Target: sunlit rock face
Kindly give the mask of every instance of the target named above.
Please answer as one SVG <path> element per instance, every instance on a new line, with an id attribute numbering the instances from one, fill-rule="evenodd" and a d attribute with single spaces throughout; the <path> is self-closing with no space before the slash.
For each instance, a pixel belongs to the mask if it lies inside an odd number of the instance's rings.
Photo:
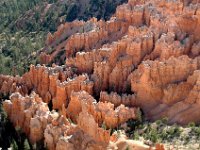
<path id="1" fill-rule="evenodd" d="M 7 113 L 9 118 L 16 128 L 22 129 L 26 134 L 29 138 L 31 143 L 33 144 L 39 141 L 43 140 L 48 149 L 52 150 L 69 149 L 96 149 L 100 150 L 107 149 L 112 141 L 112 146 L 117 146 L 117 142 L 118 140 L 115 135 L 111 135 L 109 130 L 100 127 L 105 123 L 106 128 L 116 127 L 118 124 L 126 122 L 129 119 L 136 119 L 135 111 L 134 108 L 128 108 L 122 105 L 114 110 L 114 106 L 110 103 L 104 102 L 106 103 L 101 102 L 97 103 L 95 99 L 85 91 L 81 92 L 76 92 L 72 93 L 69 105 L 66 110 L 64 105 L 59 113 L 54 111 L 50 111 L 47 104 L 43 102 L 41 98 L 34 92 L 30 95 L 25 97 L 18 93 L 14 93 L 10 96 L 10 100 L 6 100 L 3 104 L 4 108 Z M 135 144 L 131 144 L 127 142 L 126 145 L 136 147 L 138 146 L 146 148 L 149 147 L 141 143 L 139 145 Z M 69 119 L 74 120 L 74 123 L 70 122 Z M 72 106 L 76 100 L 77 104 Z M 100 117 L 104 115 L 104 118 Z"/>
<path id="2" fill-rule="evenodd" d="M 4 108 L 14 125 L 23 129 L 33 143 L 42 139 L 50 150 L 56 149 L 60 150 L 69 149 L 125 149 L 128 144 L 130 148 L 149 149 L 149 147 L 138 142 L 110 135 L 109 131 L 102 128 L 104 125 L 108 130 L 114 128 L 130 119 L 137 119 L 137 108 L 141 109 L 148 120 L 154 120 L 167 117 L 169 122 L 185 125 L 191 122 L 200 123 L 200 98 L 199 94 L 200 64 L 200 4 L 198 0 L 175 0 L 171 1 L 167 0 L 129 0 L 129 2 L 118 7 L 114 16 L 108 21 L 98 20 L 94 18 L 86 22 L 78 21 L 62 24 L 54 34 L 48 34 L 46 44 L 55 49 L 50 53 L 42 53 L 40 56 L 42 63 L 50 63 L 56 58 L 62 49 L 65 49 L 66 64 L 62 66 L 53 65 L 52 67 L 39 66 L 31 66 L 30 71 L 26 73 L 21 77 L 13 77 L 0 75 L 0 93 L 6 96 L 10 96 L 10 100 L 4 101 Z M 158 145 L 156 149 L 163 149 L 162 145 Z M 64 56 L 60 56 L 61 61 Z"/>

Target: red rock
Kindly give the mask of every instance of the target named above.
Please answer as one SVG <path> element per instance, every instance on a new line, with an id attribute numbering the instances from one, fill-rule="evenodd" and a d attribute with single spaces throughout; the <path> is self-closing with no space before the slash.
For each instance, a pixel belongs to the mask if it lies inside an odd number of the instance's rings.
<path id="1" fill-rule="evenodd" d="M 135 95 L 128 95 L 124 94 L 121 96 L 116 93 L 113 92 L 109 94 L 108 93 L 104 91 L 105 92 L 101 92 L 100 95 L 100 101 L 103 102 L 109 102 L 113 104 L 114 104 L 115 107 L 120 106 L 122 104 L 126 106 L 132 107 L 130 106 L 136 106 L 137 104 Z"/>
<path id="2" fill-rule="evenodd" d="M 127 145 L 132 148 L 139 147 L 143 149 L 149 149 L 150 147 L 134 141 L 125 139 L 118 139 L 114 136 L 110 136 L 107 130 L 101 129 L 102 125 L 108 128 L 113 128 L 130 119 L 136 119 L 135 108 L 139 107 L 144 111 L 146 119 L 155 120 L 164 117 L 168 117 L 169 123 L 176 123 L 184 125 L 190 122 L 200 123 L 199 114 L 200 103 L 199 88 L 200 63 L 198 55 L 200 51 L 199 47 L 200 33 L 200 13 L 199 2 L 196 0 L 172 1 L 158 0 L 129 0 L 127 4 L 124 4 L 118 7 L 115 14 L 111 19 L 107 21 L 92 19 L 86 22 L 82 21 L 76 21 L 59 26 L 57 30 L 54 34 L 48 34 L 45 48 L 42 50 L 41 57 L 42 62 L 48 63 L 54 60 L 63 49 L 65 49 L 66 62 L 65 66 L 60 67 L 55 65 L 51 67 L 39 66 L 31 66 L 29 71 L 21 77 L 15 77 L 0 75 L 0 93 L 4 95 L 9 95 L 15 92 L 19 92 L 21 94 L 13 94 L 10 101 L 4 101 L 4 107 L 10 119 L 15 126 L 20 126 L 33 142 L 44 138 L 49 149 L 105 149 L 113 146 L 120 149 Z M 53 104 L 53 109 L 57 109 L 59 113 L 49 111 L 46 103 Z M 34 95 L 27 97 L 32 91 L 36 92 L 39 96 Z M 163 149 L 162 145 L 157 145 L 156 149 Z M 76 125 L 68 122 L 69 117 Z M 63 60 L 63 55 L 59 60 Z"/>
<path id="3" fill-rule="evenodd" d="M 48 106 L 44 103 L 43 103 L 41 98 L 40 98 L 34 93 L 29 97 L 22 97 L 19 93 L 15 93 L 11 95 L 11 99 L 10 101 L 8 100 L 3 103 L 3 105 L 7 113 L 9 118 L 16 128 L 20 128 L 29 136 L 31 143 L 34 143 L 43 139 L 43 133 L 47 123 L 47 116 L 49 112 L 49 110 Z"/>
<path id="4" fill-rule="evenodd" d="M 194 60 L 190 59 L 186 56 L 182 56 L 178 58 L 171 57 L 170 59 L 169 59 L 163 62 L 155 61 L 149 61 L 143 62 L 133 74 L 131 82 L 131 86 L 132 90 L 136 93 L 137 97 L 136 98 L 140 103 L 140 104 L 144 110 L 145 111 L 147 111 L 159 103 L 161 103 L 162 98 L 164 94 L 163 88 L 167 86 L 166 85 L 175 83 L 176 82 L 180 82 L 186 80 L 188 76 L 192 74 L 195 70 L 199 68 L 198 60 L 199 58 L 194 59 Z"/>
<path id="5" fill-rule="evenodd" d="M 135 108 L 130 108 L 126 107 L 123 105 L 117 106 L 119 107 L 114 108 L 114 105 L 108 102 L 101 102 L 97 103 L 95 99 L 87 93 L 83 91 L 84 92 L 78 92 L 72 93 L 71 97 L 70 102 L 67 109 L 67 116 L 71 118 L 74 122 L 77 122 L 77 118 L 81 111 L 83 111 L 83 106 L 85 110 L 87 107 L 87 112 L 93 116 L 96 122 L 100 125 L 102 125 L 103 123 L 107 126 L 105 127 L 113 128 L 120 124 L 121 124 L 129 120 L 130 119 L 136 119 L 135 110 Z"/>

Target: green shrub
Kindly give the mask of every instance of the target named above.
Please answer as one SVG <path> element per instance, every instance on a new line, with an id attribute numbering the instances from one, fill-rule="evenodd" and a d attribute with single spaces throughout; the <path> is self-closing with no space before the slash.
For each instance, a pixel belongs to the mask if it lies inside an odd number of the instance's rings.
<path id="1" fill-rule="evenodd" d="M 190 122 L 188 125 L 188 127 L 195 127 L 195 123 L 194 122 Z"/>

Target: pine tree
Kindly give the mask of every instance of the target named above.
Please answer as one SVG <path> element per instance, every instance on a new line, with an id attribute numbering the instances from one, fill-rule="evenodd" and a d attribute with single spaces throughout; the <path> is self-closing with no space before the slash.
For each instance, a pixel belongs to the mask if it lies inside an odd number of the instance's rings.
<path id="1" fill-rule="evenodd" d="M 18 150 L 18 148 L 17 144 L 15 140 L 14 139 L 11 145 L 11 149 L 14 150 Z"/>
<path id="2" fill-rule="evenodd" d="M 27 138 L 26 140 L 25 138 L 24 143 L 24 150 L 30 150 L 31 149 Z"/>

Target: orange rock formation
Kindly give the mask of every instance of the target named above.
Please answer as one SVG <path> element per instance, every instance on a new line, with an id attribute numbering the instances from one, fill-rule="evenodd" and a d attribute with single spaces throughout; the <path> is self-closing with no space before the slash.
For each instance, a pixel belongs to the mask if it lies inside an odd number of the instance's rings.
<path id="1" fill-rule="evenodd" d="M 77 94 L 79 98 L 78 102 L 82 104 L 81 105 L 80 111 L 75 111 L 70 108 L 67 110 L 67 114 L 72 114 L 76 112 L 76 117 L 77 125 L 70 123 L 68 119 L 60 113 L 60 114 L 54 111 L 50 111 L 48 107 L 37 94 L 33 93 L 29 96 L 24 97 L 18 93 L 13 93 L 10 98 L 12 100 L 6 100 L 3 104 L 4 108 L 7 113 L 9 118 L 13 123 L 16 127 L 20 128 L 28 135 L 30 140 L 33 144 L 38 141 L 43 140 L 47 146 L 47 148 L 51 150 L 70 149 L 87 149 L 102 150 L 107 149 L 110 145 L 110 141 L 112 144 L 112 146 L 118 147 L 117 142 L 118 139 L 113 135 L 110 135 L 110 130 L 106 130 L 100 127 L 98 123 L 94 120 L 98 120 L 98 122 L 105 122 L 109 125 L 106 118 L 110 117 L 109 114 L 118 115 L 119 121 L 124 122 L 129 118 L 135 118 L 134 111 L 132 115 L 128 115 L 129 109 L 122 106 L 116 113 L 116 111 L 112 113 L 112 108 L 111 110 L 106 107 L 107 103 L 101 103 L 102 107 L 99 113 L 94 110 L 89 110 L 92 105 L 94 106 L 90 101 L 91 97 L 88 93 L 84 92 L 74 93 L 71 95 L 75 95 Z M 127 141 L 126 146 L 136 147 L 139 146 L 135 143 L 130 144 Z M 140 148 L 150 148 L 144 144 L 140 143 Z M 98 118 L 98 115 L 104 115 L 104 118 Z M 72 96 L 71 102 L 75 98 Z M 105 111 L 110 111 L 110 113 L 105 113 Z M 130 108 L 130 113 L 132 111 Z M 112 116 L 110 119 L 114 118 Z"/>
<path id="2" fill-rule="evenodd" d="M 61 150 L 66 149 L 111 149 L 114 147 L 125 150 L 128 143 L 134 150 L 134 146 L 144 149 L 149 149 L 149 147 L 124 139 L 115 139 L 114 135 L 110 136 L 108 130 L 104 130 L 100 127 L 104 125 L 108 128 L 112 128 L 131 119 L 136 119 L 135 108 L 140 107 L 148 120 L 155 120 L 163 117 L 167 117 L 170 123 L 176 123 L 184 125 L 190 122 L 200 123 L 200 98 L 199 93 L 200 59 L 199 55 L 200 51 L 200 4 L 199 0 L 129 0 L 129 2 L 118 7 L 114 16 L 108 21 L 98 21 L 94 18 L 86 22 L 78 21 L 61 25 L 56 33 L 52 34 L 48 34 L 46 45 L 41 56 L 42 63 L 48 63 L 53 61 L 64 48 L 65 52 L 66 62 L 65 66 L 59 66 L 53 65 L 52 67 L 38 66 L 31 66 L 31 70 L 21 77 L 0 76 L 0 93 L 7 95 L 11 94 L 10 101 L 4 101 L 4 107 L 14 125 L 21 127 L 30 138 L 32 143 L 43 138 L 49 149 L 56 149 Z M 59 113 L 53 112 L 48 109 L 56 109 Z M 46 103 L 51 104 L 53 108 L 48 108 Z M 164 149 L 159 144 L 156 149 Z M 69 117 L 75 124 L 68 122 Z M 32 94 L 28 96 L 33 91 L 39 95 Z M 52 47 L 50 53 L 48 47 Z M 12 94 L 18 91 L 20 94 Z M 63 56 L 59 59 L 62 60 Z"/>

